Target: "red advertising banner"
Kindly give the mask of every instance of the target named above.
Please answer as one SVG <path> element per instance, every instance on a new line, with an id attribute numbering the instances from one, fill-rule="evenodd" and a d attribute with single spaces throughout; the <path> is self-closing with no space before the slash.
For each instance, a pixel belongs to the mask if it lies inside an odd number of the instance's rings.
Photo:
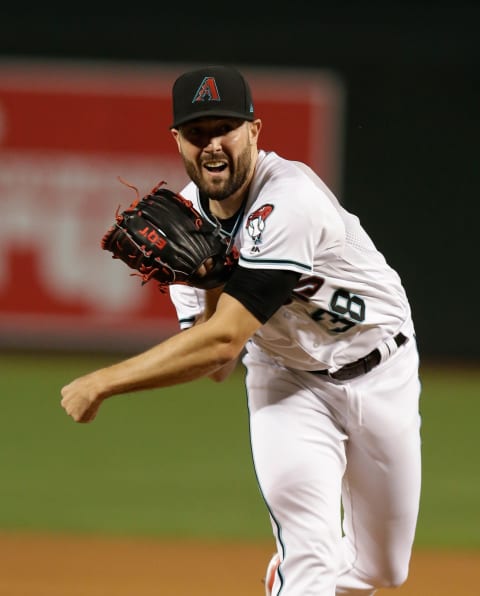
<path id="1" fill-rule="evenodd" d="M 122 337 L 122 348 L 141 349 L 178 331 L 174 309 L 169 299 L 153 282 L 143 286 L 125 265 L 100 248 L 101 237 L 112 222 L 117 207 L 126 207 L 135 197 L 132 190 L 118 182 L 119 176 L 136 186 L 143 195 L 162 179 L 174 190 L 180 190 L 187 181 L 176 146 L 170 134 L 172 82 L 190 65 L 167 66 L 124 63 L 0 62 L 0 347 L 116 350 Z M 260 147 L 310 164 L 332 188 L 339 191 L 342 112 L 342 84 L 332 74 L 319 71 L 259 70 L 243 68 L 251 83 L 257 117 L 264 119 Z"/>

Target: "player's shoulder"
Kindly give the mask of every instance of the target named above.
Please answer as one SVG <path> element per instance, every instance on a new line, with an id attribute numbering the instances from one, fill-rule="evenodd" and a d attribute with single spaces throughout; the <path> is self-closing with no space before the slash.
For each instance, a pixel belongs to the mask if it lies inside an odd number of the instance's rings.
<path id="1" fill-rule="evenodd" d="M 253 194 L 257 194 L 269 192 L 281 194 L 294 192 L 296 197 L 300 195 L 308 197 L 312 196 L 316 197 L 333 195 L 326 185 L 310 166 L 302 162 L 285 159 L 274 152 L 270 152 L 260 151 L 252 186 L 252 190 Z"/>
<path id="2" fill-rule="evenodd" d="M 287 159 L 272 151 L 268 151 L 260 150 L 256 166 L 256 177 L 263 180 L 264 184 L 275 182 L 280 180 L 285 183 L 292 181 L 299 183 L 303 183 L 308 181 L 308 177 L 305 170 L 309 167 L 300 162 Z"/>
<path id="3" fill-rule="evenodd" d="M 285 214 L 292 213 L 300 214 L 304 213 L 307 218 L 310 213 L 313 217 L 322 217 L 322 212 L 328 212 L 335 213 L 338 202 L 333 193 L 315 172 L 305 163 L 286 159 L 273 152 L 260 151 L 254 178 L 252 182 L 247 209 L 257 209 L 264 203 L 280 208 Z"/>

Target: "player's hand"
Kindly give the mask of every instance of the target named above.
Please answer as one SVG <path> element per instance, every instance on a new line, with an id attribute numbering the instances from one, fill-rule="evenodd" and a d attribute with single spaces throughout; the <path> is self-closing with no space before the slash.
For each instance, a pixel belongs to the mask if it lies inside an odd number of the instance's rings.
<path id="1" fill-rule="evenodd" d="M 74 421 L 81 423 L 86 423 L 94 420 L 97 414 L 99 408 L 104 399 L 100 395 L 95 382 L 94 374 L 90 374 L 77 379 L 62 388 L 61 393 L 62 396 L 61 405 L 65 410 L 68 415 L 72 417 Z"/>

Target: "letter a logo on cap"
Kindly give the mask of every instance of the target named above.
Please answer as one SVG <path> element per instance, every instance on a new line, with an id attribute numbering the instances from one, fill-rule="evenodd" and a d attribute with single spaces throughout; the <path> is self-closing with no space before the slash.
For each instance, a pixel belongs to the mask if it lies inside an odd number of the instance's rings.
<path id="1" fill-rule="evenodd" d="M 192 101 L 192 103 L 198 102 L 209 101 L 220 101 L 220 96 L 214 77 L 205 77 L 202 82 L 198 88 Z"/>

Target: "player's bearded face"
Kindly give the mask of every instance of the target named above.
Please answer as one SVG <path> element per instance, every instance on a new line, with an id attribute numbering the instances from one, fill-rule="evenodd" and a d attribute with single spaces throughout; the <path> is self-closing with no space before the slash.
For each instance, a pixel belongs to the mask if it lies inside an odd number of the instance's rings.
<path id="1" fill-rule="evenodd" d="M 242 188 L 251 175 L 253 160 L 253 140 L 250 129 L 245 121 L 229 118 L 218 118 L 195 121 L 182 127 L 181 140 L 177 140 L 187 173 L 191 180 L 199 187 L 200 191 L 214 200 L 221 201 L 229 198 Z"/>
<path id="2" fill-rule="evenodd" d="M 205 194 L 214 200 L 221 201 L 228 198 L 243 186 L 251 170 L 252 158 L 250 146 L 246 145 L 239 155 L 235 158 L 229 157 L 222 152 L 214 155 L 214 157 L 205 155 L 201 156 L 198 161 L 191 160 L 185 155 L 182 156 L 187 174 L 193 182 L 197 185 L 201 192 Z M 222 161 L 222 169 L 218 171 L 217 175 L 213 169 L 213 175 L 209 168 L 209 164 L 221 163 Z"/>

